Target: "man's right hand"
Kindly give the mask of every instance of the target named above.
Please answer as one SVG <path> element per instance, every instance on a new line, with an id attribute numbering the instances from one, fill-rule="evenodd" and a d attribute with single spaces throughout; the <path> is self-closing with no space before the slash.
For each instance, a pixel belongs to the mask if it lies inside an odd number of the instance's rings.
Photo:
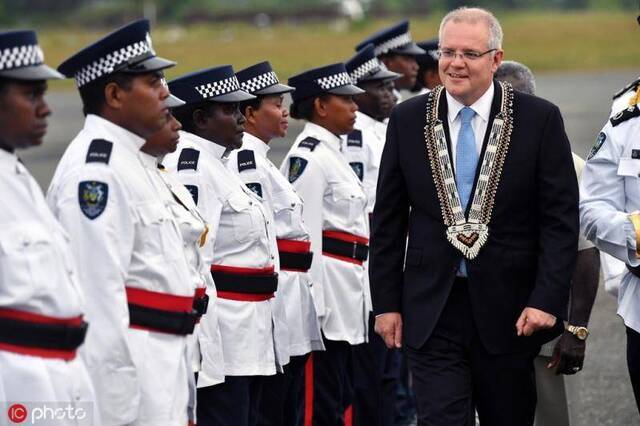
<path id="1" fill-rule="evenodd" d="M 401 348 L 402 344 L 402 318 L 400 313 L 396 312 L 391 312 L 378 315 L 375 319 L 375 332 L 381 336 L 388 348 Z"/>

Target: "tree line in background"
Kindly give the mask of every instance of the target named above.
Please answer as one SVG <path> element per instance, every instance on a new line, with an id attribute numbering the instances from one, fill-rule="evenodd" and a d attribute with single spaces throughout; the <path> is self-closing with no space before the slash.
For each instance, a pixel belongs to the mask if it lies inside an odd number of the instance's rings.
<path id="1" fill-rule="evenodd" d="M 478 0 L 474 1 L 456 0 L 179 0 L 0 0 L 0 25 L 36 24 L 49 25 L 73 24 L 91 26 L 99 25 L 112 26 L 142 15 L 148 16 L 163 23 L 184 24 L 207 21 L 235 20 L 256 21 L 256 15 L 260 15 L 259 23 L 291 19 L 296 20 L 326 19 L 341 16 L 348 16 L 354 19 L 362 19 L 368 16 L 383 16 L 390 13 L 400 14 L 441 12 L 467 4 L 480 6 L 495 10 L 542 10 L 546 9 L 569 10 L 597 9 L 602 10 L 629 9 L 638 8 L 638 0 Z"/>

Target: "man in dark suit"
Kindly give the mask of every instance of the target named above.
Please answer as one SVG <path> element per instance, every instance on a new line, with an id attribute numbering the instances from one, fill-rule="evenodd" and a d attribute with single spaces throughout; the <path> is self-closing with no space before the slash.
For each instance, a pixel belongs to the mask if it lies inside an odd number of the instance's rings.
<path id="1" fill-rule="evenodd" d="M 493 81 L 493 75 L 502 60 L 502 30 L 494 15 L 482 9 L 459 8 L 445 16 L 440 27 L 439 71 L 444 86 L 398 105 L 391 116 L 380 172 L 372 224 L 370 274 L 377 331 L 389 346 L 404 346 L 408 357 L 418 404 L 419 425 L 473 425 L 475 409 L 483 426 L 533 425 L 536 398 L 533 361 L 542 343 L 561 333 L 577 250 L 578 228 L 578 188 L 569 144 L 558 107 L 539 98 L 514 91 L 509 85 Z"/>

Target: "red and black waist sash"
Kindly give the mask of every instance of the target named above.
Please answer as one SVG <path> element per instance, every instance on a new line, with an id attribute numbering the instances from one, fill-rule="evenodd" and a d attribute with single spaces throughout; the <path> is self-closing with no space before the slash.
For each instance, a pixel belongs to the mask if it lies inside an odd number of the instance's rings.
<path id="1" fill-rule="evenodd" d="M 130 328 L 143 329 L 158 332 L 180 335 L 187 335 L 193 332 L 195 325 L 206 310 L 208 298 L 204 289 L 197 289 L 193 296 L 184 296 L 147 290 L 131 287 L 126 287 L 126 291 L 128 303 L 130 323 Z"/>
<path id="2" fill-rule="evenodd" d="M 75 358 L 77 349 L 84 341 L 88 325 L 81 316 L 66 318 L 55 317 L 7 308 L 0 308 L 0 350 L 46 358 L 52 358 L 66 360 L 71 360 Z"/>
<path id="3" fill-rule="evenodd" d="M 241 301 L 264 301 L 274 297 L 274 294 L 277 289 L 278 278 L 278 274 L 274 272 L 274 267 L 270 266 L 263 268 L 258 268 L 238 267 L 222 265 L 211 265 L 211 273 L 216 285 L 217 293 L 220 298 Z"/>
<path id="4" fill-rule="evenodd" d="M 323 251 L 323 255 L 359 265 L 362 265 L 368 256 L 368 238 L 359 236 L 341 231 L 325 230 L 322 235 Z"/>
<path id="5" fill-rule="evenodd" d="M 278 238 L 277 243 L 280 261 L 280 269 L 284 271 L 307 272 L 311 266 L 313 258 L 313 254 L 310 250 L 310 241 L 289 240 L 279 239 Z"/>

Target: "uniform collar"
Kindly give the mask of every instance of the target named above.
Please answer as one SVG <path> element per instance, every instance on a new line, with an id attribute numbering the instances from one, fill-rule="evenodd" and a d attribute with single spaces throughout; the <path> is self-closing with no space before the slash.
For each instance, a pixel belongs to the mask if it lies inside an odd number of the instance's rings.
<path id="1" fill-rule="evenodd" d="M 227 148 L 212 141 L 201 137 L 192 133 L 180 130 L 179 132 L 181 140 L 183 138 L 187 141 L 196 143 L 199 148 L 203 151 L 208 153 L 217 159 L 223 160 L 223 156 L 227 153 Z"/>
<path id="2" fill-rule="evenodd" d="M 21 174 L 26 172 L 26 168 L 21 163 L 15 153 L 10 153 L 4 150 L 0 150 L 0 170 L 11 171 L 15 172 L 17 174 Z"/>
<path id="3" fill-rule="evenodd" d="M 270 149 L 268 145 L 263 141 L 255 136 L 245 131 L 243 138 L 243 146 L 239 149 L 248 149 L 253 151 L 257 153 L 261 156 L 267 158 L 267 153 Z"/>
<path id="4" fill-rule="evenodd" d="M 469 106 L 484 122 L 488 122 L 490 116 L 494 92 L 494 85 L 493 82 L 486 91 L 476 102 Z M 456 119 L 461 109 L 466 106 L 454 99 L 445 89 L 448 109 L 448 118 L 450 123 Z"/>
<path id="5" fill-rule="evenodd" d="M 318 125 L 311 122 L 307 122 L 304 129 L 305 132 L 312 136 L 317 136 L 318 139 L 327 143 L 331 147 L 338 151 L 341 151 L 342 143 L 342 139 L 323 127 Z"/>
<path id="6" fill-rule="evenodd" d="M 356 114 L 356 122 L 357 122 L 361 129 L 366 128 L 373 128 L 380 124 L 380 122 L 364 113 L 357 111 Z"/>
<path id="7" fill-rule="evenodd" d="M 156 169 L 158 165 L 159 161 L 159 158 L 148 154 L 142 151 L 139 151 L 139 157 L 141 160 L 144 166 L 151 169 Z"/>
<path id="8" fill-rule="evenodd" d="M 85 120 L 85 129 L 90 129 L 91 133 L 102 134 L 104 138 L 121 146 L 135 153 L 139 152 L 141 148 L 145 143 L 145 139 L 97 115 L 89 114 Z"/>

